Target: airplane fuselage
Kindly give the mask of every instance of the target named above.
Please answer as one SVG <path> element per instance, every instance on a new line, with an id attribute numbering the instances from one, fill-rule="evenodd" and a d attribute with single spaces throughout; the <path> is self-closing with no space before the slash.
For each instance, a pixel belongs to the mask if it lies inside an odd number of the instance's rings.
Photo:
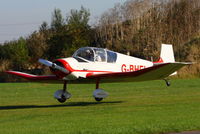
<path id="1" fill-rule="evenodd" d="M 82 59 L 80 60 L 74 57 L 65 58 L 57 60 L 57 62 L 60 62 L 66 69 L 70 71 L 70 73 L 66 75 L 63 79 L 70 80 L 76 79 L 80 77 L 85 78 L 88 76 L 95 74 L 109 73 L 112 72 L 129 72 L 136 71 L 153 66 L 153 62 L 152 62 L 134 57 L 115 52 L 117 59 L 116 57 L 116 61 L 112 62 L 109 63 L 107 60 L 103 61 L 90 61 Z"/>

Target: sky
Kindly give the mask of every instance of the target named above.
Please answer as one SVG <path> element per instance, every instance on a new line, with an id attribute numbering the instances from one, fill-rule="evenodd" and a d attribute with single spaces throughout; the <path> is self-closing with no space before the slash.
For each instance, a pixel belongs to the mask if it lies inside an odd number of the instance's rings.
<path id="1" fill-rule="evenodd" d="M 90 18 L 90 22 L 91 24 L 95 22 L 95 18 L 99 18 L 101 14 L 106 11 L 110 8 L 113 8 L 116 3 L 123 3 L 127 0 L 0 0 L 0 43 L 5 43 L 3 42 L 17 39 L 22 36 L 23 37 L 28 37 L 33 31 L 38 30 L 39 26 L 45 21 L 49 23 L 50 25 L 52 13 L 55 8 L 57 8 L 61 9 L 62 13 L 62 14 L 65 18 L 68 12 L 72 9 L 76 9 L 80 10 L 81 6 L 88 8 L 91 14 Z"/>

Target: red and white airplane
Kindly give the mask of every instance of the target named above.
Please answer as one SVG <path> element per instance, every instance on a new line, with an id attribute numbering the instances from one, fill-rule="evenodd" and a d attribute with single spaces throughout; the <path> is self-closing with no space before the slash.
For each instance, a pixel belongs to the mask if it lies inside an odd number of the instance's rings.
<path id="1" fill-rule="evenodd" d="M 165 79 L 169 76 L 175 74 L 177 70 L 186 65 L 190 64 L 192 63 L 180 62 L 175 62 L 173 50 L 172 45 L 162 44 L 160 58 L 158 62 L 153 62 L 138 58 L 134 57 L 111 51 L 107 49 L 92 47 L 84 47 L 77 50 L 71 57 L 67 58 L 57 59 L 53 62 L 39 58 L 39 62 L 49 67 L 53 75 L 45 75 L 39 76 L 16 71 L 5 71 L 10 74 L 19 76 L 32 81 L 41 81 L 39 82 L 46 81 L 63 81 L 64 85 L 62 90 L 59 90 L 54 93 L 54 97 L 60 102 L 63 103 L 72 96 L 67 90 L 67 82 L 74 83 L 89 83 L 93 82 L 96 83 L 96 88 L 94 92 L 93 91 L 93 96 L 96 101 L 100 101 L 108 96 L 108 93 L 103 90 L 99 88 L 99 82 L 133 82 L 138 81 L 157 80 L 161 79 L 165 80 L 166 83 L 169 87 L 170 83 Z"/>

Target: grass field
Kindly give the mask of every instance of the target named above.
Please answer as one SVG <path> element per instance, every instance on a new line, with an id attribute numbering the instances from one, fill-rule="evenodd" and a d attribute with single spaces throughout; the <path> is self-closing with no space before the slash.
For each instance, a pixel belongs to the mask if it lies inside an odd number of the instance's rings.
<path id="1" fill-rule="evenodd" d="M 133 83 L 125 83 L 103 84 L 99 86 L 109 92 L 109 97 L 104 100 L 100 103 L 95 102 L 92 96 L 95 84 L 69 85 L 69 91 L 73 94 L 72 98 L 63 104 L 58 103 L 52 96 L 55 91 L 62 88 L 62 84 L 15 83 L 0 83 L 0 134 L 35 134 L 39 133 L 44 134 L 50 134 L 54 133 L 59 134 L 102 134 L 154 134 L 170 132 L 174 132 L 192 130 L 200 130 L 200 79 L 192 79 L 190 80 L 171 80 L 172 84 L 170 87 L 166 87 L 164 81 L 157 81 Z"/>

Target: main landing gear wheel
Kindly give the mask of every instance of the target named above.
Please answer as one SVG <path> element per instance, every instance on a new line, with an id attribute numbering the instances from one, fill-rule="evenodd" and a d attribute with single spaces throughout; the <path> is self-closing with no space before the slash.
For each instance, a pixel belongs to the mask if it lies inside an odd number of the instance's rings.
<path id="1" fill-rule="evenodd" d="M 60 103 L 64 103 L 65 101 L 71 97 L 71 95 L 68 91 L 67 93 L 67 81 L 64 81 L 63 90 L 57 90 L 54 94 L 54 98 L 58 100 Z"/>
<path id="2" fill-rule="evenodd" d="M 93 92 L 93 96 L 96 101 L 100 102 L 101 101 L 108 96 L 108 93 L 106 92 L 102 89 L 97 89 Z"/>
<path id="3" fill-rule="evenodd" d="M 97 79 L 96 82 L 96 90 L 93 92 L 93 96 L 96 101 L 99 102 L 101 101 L 108 96 L 108 93 L 104 91 L 104 90 L 99 88 L 99 83 L 100 79 Z"/>
<path id="4" fill-rule="evenodd" d="M 64 103 L 67 99 L 62 95 L 60 99 L 56 99 L 61 103 Z"/>
<path id="5" fill-rule="evenodd" d="M 58 100 L 60 103 L 64 103 L 65 101 L 71 97 L 71 94 L 65 91 L 63 93 L 63 90 L 57 90 L 54 94 L 54 98 Z"/>
<path id="6" fill-rule="evenodd" d="M 103 98 L 95 98 L 96 101 L 99 102 L 103 100 Z"/>

